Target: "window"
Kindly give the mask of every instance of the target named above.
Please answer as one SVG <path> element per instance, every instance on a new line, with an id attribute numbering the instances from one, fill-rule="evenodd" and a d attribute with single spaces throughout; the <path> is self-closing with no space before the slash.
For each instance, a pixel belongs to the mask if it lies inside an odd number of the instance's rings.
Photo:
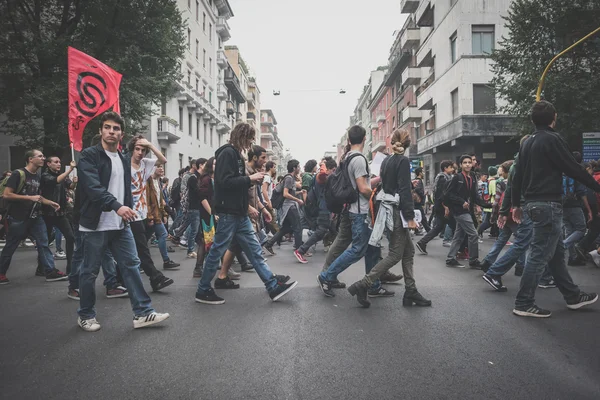
<path id="1" fill-rule="evenodd" d="M 203 68 L 206 69 L 206 51 L 207 50 L 203 49 Z"/>
<path id="2" fill-rule="evenodd" d="M 214 130 L 212 126 L 210 128 L 210 146 L 213 147 L 213 138 L 214 134 L 213 136 Z"/>
<path id="3" fill-rule="evenodd" d="M 200 140 L 200 118 L 197 118 L 196 124 L 196 128 L 197 132 L 196 133 L 197 140 Z"/>
<path id="4" fill-rule="evenodd" d="M 192 50 L 191 49 L 191 29 L 188 28 L 187 33 L 187 41 L 188 49 Z"/>
<path id="5" fill-rule="evenodd" d="M 206 33 L 206 13 L 203 13 L 203 32 Z"/>
<path id="6" fill-rule="evenodd" d="M 420 137 L 420 127 L 421 129 L 420 125 L 418 125 L 414 127 L 415 136 L 418 140 Z"/>
<path id="7" fill-rule="evenodd" d="M 207 138 L 208 128 L 207 130 L 207 125 L 205 122 L 203 127 L 204 129 L 204 143 L 206 144 L 208 143 Z"/>
<path id="8" fill-rule="evenodd" d="M 212 77 L 212 58 L 209 57 L 209 76 Z"/>
<path id="9" fill-rule="evenodd" d="M 491 86 L 483 84 L 473 84 L 473 114 L 491 114 L 495 113 L 496 106 L 495 97 L 495 91 Z"/>
<path id="10" fill-rule="evenodd" d="M 458 89 L 455 89 L 455 90 L 451 92 L 451 99 L 452 113 L 452 117 L 453 119 L 458 117 L 459 113 L 459 109 L 458 100 L 459 102 L 458 95 Z"/>
<path id="11" fill-rule="evenodd" d="M 199 89 L 199 78 L 196 78 L 196 81 L 195 88 L 197 92 Z"/>
<path id="12" fill-rule="evenodd" d="M 209 23 L 209 40 L 212 44 L 212 23 Z"/>
<path id="13" fill-rule="evenodd" d="M 196 40 L 195 55 L 196 59 L 198 59 L 199 55 L 199 40 Z"/>
<path id="14" fill-rule="evenodd" d="M 454 63 L 456 60 L 456 48 L 457 34 L 455 31 L 454 33 L 450 38 L 450 47 L 451 63 Z"/>
<path id="15" fill-rule="evenodd" d="M 198 23 L 199 19 L 199 0 L 196 0 L 196 20 Z"/>
<path id="16" fill-rule="evenodd" d="M 193 128 L 192 119 L 192 113 L 189 113 L 188 116 L 188 132 L 189 136 L 192 136 L 192 126 Z"/>
<path id="17" fill-rule="evenodd" d="M 494 48 L 495 37 L 494 33 L 495 29 L 495 25 L 472 25 L 472 54 L 476 55 L 491 54 Z"/>
<path id="18" fill-rule="evenodd" d="M 182 169 L 183 167 L 183 154 L 179 153 L 179 169 Z"/>
<path id="19" fill-rule="evenodd" d="M 179 130 L 182 131 L 183 131 L 183 107 L 179 107 L 179 122 L 178 120 L 179 126 Z"/>

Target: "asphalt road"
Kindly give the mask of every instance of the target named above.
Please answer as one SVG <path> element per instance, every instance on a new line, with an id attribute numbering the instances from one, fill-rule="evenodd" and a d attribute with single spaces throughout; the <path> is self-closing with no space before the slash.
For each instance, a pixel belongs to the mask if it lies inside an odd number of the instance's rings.
<path id="1" fill-rule="evenodd" d="M 280 302 L 272 304 L 255 273 L 244 273 L 239 290 L 218 292 L 227 300 L 224 306 L 208 306 L 193 302 L 197 281 L 191 277 L 194 260 L 186 260 L 183 249 L 174 253 L 173 260 L 182 262 L 181 270 L 168 273 L 176 282 L 163 293 L 151 294 L 156 310 L 172 314 L 164 324 L 134 331 L 129 300 L 99 297 L 97 305 L 101 331 L 87 334 L 77 327 L 76 302 L 66 297 L 67 282 L 49 283 L 34 276 L 36 253 L 31 249 L 19 249 L 8 274 L 12 284 L 0 286 L 0 399 L 10 399 L 280 399 L 600 399 L 600 303 L 588 309 L 568 311 L 557 289 L 538 290 L 537 304 L 554 312 L 551 319 L 519 318 L 511 314 L 518 281 L 511 273 L 504 280 L 509 292 L 496 294 L 481 278 L 481 271 L 449 269 L 444 266 L 445 250 L 438 239 L 429 245 L 429 257 L 416 255 L 415 274 L 419 290 L 434 302 L 431 308 L 402 308 L 403 285 L 388 285 L 398 293 L 395 298 L 373 299 L 371 309 L 362 309 L 344 289 L 333 299 L 323 297 L 314 280 L 324 261 L 322 246 L 306 266 L 297 263 L 288 244 L 283 246 L 275 257 L 267 258 L 273 270 L 298 280 L 300 285 Z M 591 265 L 570 269 L 575 280 L 586 291 L 600 291 L 600 270 Z M 350 284 L 364 274 L 363 262 L 348 269 L 340 278 Z M 485 240 L 482 253 L 486 253 L 492 241 Z M 153 249 L 155 262 L 160 260 L 157 248 Z M 56 262 L 64 271 L 65 261 Z"/>

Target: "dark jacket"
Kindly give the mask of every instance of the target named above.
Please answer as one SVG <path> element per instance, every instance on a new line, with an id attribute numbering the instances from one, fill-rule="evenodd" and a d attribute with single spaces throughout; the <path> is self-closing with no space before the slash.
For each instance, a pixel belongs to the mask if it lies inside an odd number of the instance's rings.
<path id="1" fill-rule="evenodd" d="M 109 157 L 105 152 L 101 144 L 87 148 L 81 153 L 81 157 L 77 166 L 79 180 L 76 191 L 75 200 L 75 208 L 74 219 L 85 228 L 95 230 L 99 222 L 102 211 L 117 211 L 121 206 L 133 207 L 131 187 L 131 166 L 129 160 L 119 152 L 119 156 L 123 164 L 125 192 L 123 204 L 119 203 L 115 197 L 107 190 L 109 184 L 112 171 L 112 163 Z"/>
<path id="2" fill-rule="evenodd" d="M 215 214 L 222 213 L 243 216 L 247 215 L 248 207 L 248 190 L 251 185 L 250 179 L 245 173 L 245 162 L 239 151 L 235 149 L 232 145 L 228 144 L 218 149 L 215 153 L 216 160 L 214 179 L 214 202 Z"/>
<path id="3" fill-rule="evenodd" d="M 406 220 L 410 220 L 414 219 L 414 204 L 411 193 L 412 183 L 410 173 L 410 162 L 408 158 L 403 155 L 395 154 L 386 158 L 381 165 L 381 175 L 382 189 L 386 194 L 399 195 L 400 201 L 399 208 L 402 212 Z"/>
<path id="4" fill-rule="evenodd" d="M 469 214 L 474 204 L 477 204 L 484 208 L 489 208 L 493 207 L 490 203 L 486 203 L 480 196 L 478 192 L 478 183 L 475 175 L 472 171 L 465 177 L 465 173 L 461 172 L 454 175 L 447 187 L 444 198 L 444 203 L 450 210 L 452 215 L 456 216 L 464 214 Z M 468 210 L 463 207 L 464 202 L 468 202 L 470 206 Z M 468 183 L 470 177 L 470 190 Z"/>
<path id="5" fill-rule="evenodd" d="M 444 196 L 447 186 L 452 178 L 453 177 L 441 171 L 437 176 L 435 181 L 434 194 L 434 212 L 438 215 L 445 215 L 444 202 Z"/>
<path id="6" fill-rule="evenodd" d="M 550 127 L 537 127 L 536 132 L 522 144 L 519 153 L 519 162 L 516 168 L 512 185 L 511 199 L 514 207 L 520 207 L 522 194 L 526 202 L 532 202 L 537 201 L 562 203 L 563 191 L 563 173 L 568 176 L 582 183 L 596 192 L 600 192 L 600 185 L 587 172 L 582 165 L 577 163 L 563 138 Z"/>
<path id="7" fill-rule="evenodd" d="M 207 200 L 211 208 L 211 212 L 214 212 L 213 207 L 213 197 L 214 195 L 213 184 L 211 176 L 207 174 L 200 175 L 199 184 L 199 199 L 201 204 L 200 209 L 200 215 L 204 222 L 208 225 L 210 222 L 211 214 L 206 210 L 202 204 L 202 200 Z"/>
<path id="8" fill-rule="evenodd" d="M 415 206 L 417 207 L 421 206 L 422 207 L 425 203 L 426 198 L 424 188 L 424 184 L 422 179 L 420 178 L 416 178 L 415 181 L 416 181 L 416 185 L 414 186 L 414 190 L 417 195 L 419 196 L 420 200 L 419 202 L 415 202 Z"/>
<path id="9" fill-rule="evenodd" d="M 42 209 L 44 215 L 49 216 L 64 215 L 67 207 L 67 190 L 71 183 L 68 177 L 60 183 L 56 182 L 60 173 L 55 173 L 48 169 L 48 170 L 42 173 L 40 183 L 41 195 L 47 199 L 55 202 L 60 205 L 60 210 L 56 213 L 52 207 L 44 205 Z"/>

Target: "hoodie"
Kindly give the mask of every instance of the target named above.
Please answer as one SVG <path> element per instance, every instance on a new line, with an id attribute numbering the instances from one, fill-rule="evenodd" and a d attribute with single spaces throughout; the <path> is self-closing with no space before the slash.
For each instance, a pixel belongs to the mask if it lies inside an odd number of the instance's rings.
<path id="1" fill-rule="evenodd" d="M 248 211 L 249 198 L 248 197 L 248 190 L 251 186 L 250 178 L 246 174 L 245 162 L 239 151 L 230 144 L 226 144 L 218 149 L 215 153 L 214 192 L 214 214 L 222 213 L 240 216 L 246 216 Z"/>

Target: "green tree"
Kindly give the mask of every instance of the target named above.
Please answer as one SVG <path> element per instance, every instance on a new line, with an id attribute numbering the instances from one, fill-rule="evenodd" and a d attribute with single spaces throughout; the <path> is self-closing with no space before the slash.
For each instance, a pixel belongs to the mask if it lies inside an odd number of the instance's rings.
<path id="1" fill-rule="evenodd" d="M 0 59 L 0 115 L 7 115 L 2 127 L 10 134 L 19 137 L 19 144 L 30 147 L 42 146 L 46 152 L 68 148 L 67 46 L 72 46 L 103 62 L 123 75 L 120 92 L 121 111 L 127 123 L 127 134 L 138 131 L 144 118 L 151 114 L 151 106 L 174 92 L 173 81 L 180 78 L 180 61 L 185 49 L 185 24 L 174 0 L 109 0 L 95 1 L 73 0 L 0 0 L 0 48 L 2 52 Z M 98 124 L 90 121 L 86 129 L 86 136 L 97 132 Z"/>
<path id="2" fill-rule="evenodd" d="M 503 112 L 520 117 L 520 134 L 530 133 L 532 129 L 528 116 L 529 110 L 535 99 L 535 95 L 542 72 L 553 57 L 578 40 L 600 26 L 600 7 L 597 0 L 514 0 L 505 19 L 509 33 L 500 40 L 501 48 L 495 51 L 492 56 L 495 63 L 493 69 L 495 76 L 492 82 L 498 95 L 508 103 L 500 108 Z M 546 79 L 542 97 L 555 105 L 558 113 L 557 130 L 563 134 L 573 149 L 579 148 L 581 144 L 581 132 L 600 131 L 600 35 L 588 40 L 558 60 L 552 67 Z"/>

